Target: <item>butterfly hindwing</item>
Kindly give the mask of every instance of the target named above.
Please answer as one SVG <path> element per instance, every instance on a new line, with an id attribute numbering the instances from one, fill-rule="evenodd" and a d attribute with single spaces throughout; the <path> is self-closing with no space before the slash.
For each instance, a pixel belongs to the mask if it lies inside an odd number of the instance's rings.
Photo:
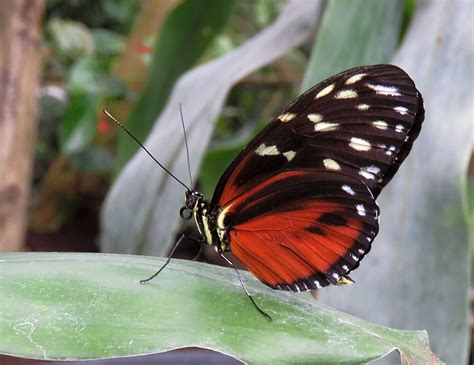
<path id="1" fill-rule="evenodd" d="M 239 260 L 263 282 L 274 288 L 298 291 L 323 287 L 331 283 L 335 284 L 358 266 L 360 260 L 370 249 L 370 245 L 378 230 L 378 208 L 368 188 L 359 180 L 343 174 L 325 170 L 294 170 L 282 172 L 252 188 L 223 207 L 223 224 L 229 227 L 230 249 Z"/>

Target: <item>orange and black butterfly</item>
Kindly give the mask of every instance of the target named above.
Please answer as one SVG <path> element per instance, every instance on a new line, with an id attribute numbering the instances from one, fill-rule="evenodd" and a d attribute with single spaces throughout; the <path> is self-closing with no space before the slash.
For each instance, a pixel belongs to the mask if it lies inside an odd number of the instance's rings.
<path id="1" fill-rule="evenodd" d="M 344 284 L 353 282 L 348 275 L 369 251 L 378 230 L 379 209 L 376 203 L 377 196 L 394 175 L 408 154 L 420 131 L 424 116 L 423 100 L 414 83 L 404 71 L 394 65 L 374 65 L 354 68 L 335 75 L 310 89 L 291 104 L 267 125 L 236 157 L 221 177 L 211 201 L 206 201 L 199 192 L 188 190 L 181 217 L 193 217 L 204 242 L 214 246 L 220 254 L 229 251 L 261 281 L 272 288 L 297 292 L 321 288 L 331 284 Z"/>

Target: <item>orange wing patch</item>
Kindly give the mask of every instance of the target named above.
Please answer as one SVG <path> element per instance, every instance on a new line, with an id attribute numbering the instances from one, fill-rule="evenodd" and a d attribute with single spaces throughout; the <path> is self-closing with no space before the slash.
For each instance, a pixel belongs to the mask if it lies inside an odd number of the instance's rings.
<path id="1" fill-rule="evenodd" d="M 360 259 L 370 250 L 370 243 L 375 233 L 367 235 L 367 228 L 364 222 L 355 218 L 344 208 L 335 203 L 324 201 L 310 201 L 305 204 L 304 209 L 260 216 L 234 227 L 230 231 L 230 248 L 234 255 L 261 281 L 274 288 L 299 291 L 323 287 L 331 283 L 335 284 L 357 266 Z"/>

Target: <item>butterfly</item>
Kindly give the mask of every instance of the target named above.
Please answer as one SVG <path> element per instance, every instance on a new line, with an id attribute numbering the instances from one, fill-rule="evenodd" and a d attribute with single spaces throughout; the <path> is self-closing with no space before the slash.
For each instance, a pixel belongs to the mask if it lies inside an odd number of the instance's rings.
<path id="1" fill-rule="evenodd" d="M 204 243 L 215 247 L 219 254 L 230 263 L 222 254 L 228 250 L 259 280 L 273 289 L 300 292 L 327 286 L 354 283 L 348 274 L 359 266 L 360 262 L 367 254 L 379 229 L 379 210 L 376 199 L 384 187 L 392 178 L 408 155 L 420 131 L 424 116 L 423 99 L 410 77 L 401 69 L 393 65 L 374 65 L 353 68 L 331 77 L 310 89 L 294 101 L 266 126 L 236 157 L 221 176 L 211 201 L 206 200 L 200 192 L 187 189 L 181 214 L 183 218 L 193 218 Z"/>

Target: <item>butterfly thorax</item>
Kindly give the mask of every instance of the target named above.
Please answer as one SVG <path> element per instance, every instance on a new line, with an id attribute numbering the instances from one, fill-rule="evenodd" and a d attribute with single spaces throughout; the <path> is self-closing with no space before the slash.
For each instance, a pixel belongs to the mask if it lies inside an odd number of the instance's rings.
<path id="1" fill-rule="evenodd" d="M 185 208 L 192 213 L 196 226 L 200 234 L 209 245 L 214 246 L 219 250 L 226 251 L 228 248 L 227 241 L 228 243 L 226 228 L 216 226 L 216 209 L 212 209 L 210 203 L 206 200 L 204 198 L 202 194 L 196 191 L 186 191 Z"/>

